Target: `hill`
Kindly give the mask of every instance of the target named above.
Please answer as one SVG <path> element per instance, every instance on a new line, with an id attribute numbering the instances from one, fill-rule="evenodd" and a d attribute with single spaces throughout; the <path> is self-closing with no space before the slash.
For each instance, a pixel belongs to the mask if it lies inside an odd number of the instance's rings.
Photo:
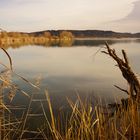
<path id="1" fill-rule="evenodd" d="M 96 37 L 111 38 L 140 38 L 140 33 L 133 33 L 135 34 L 131 33 L 124 33 L 111 31 L 95 30 L 66 30 L 67 31 L 72 33 L 75 38 L 89 38 Z M 59 34 L 63 31 L 65 30 L 46 30 L 44 31 L 42 31 L 30 33 L 31 34 L 36 34 L 37 36 L 44 33 L 45 32 L 50 32 L 52 35 L 59 36 Z"/>

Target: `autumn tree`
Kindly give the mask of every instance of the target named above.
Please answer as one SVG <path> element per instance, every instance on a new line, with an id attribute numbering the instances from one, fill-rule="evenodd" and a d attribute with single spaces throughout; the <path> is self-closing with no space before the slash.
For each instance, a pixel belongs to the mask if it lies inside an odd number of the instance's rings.
<path id="1" fill-rule="evenodd" d="M 50 39 L 51 37 L 51 33 L 47 31 L 43 33 L 43 36 Z"/>
<path id="2" fill-rule="evenodd" d="M 2 31 L 0 35 L 2 38 L 8 37 L 8 35 L 6 31 Z"/>
<path id="3" fill-rule="evenodd" d="M 18 38 L 22 36 L 21 33 L 17 32 L 9 32 L 8 35 L 10 37 Z"/>
<path id="4" fill-rule="evenodd" d="M 70 32 L 66 31 L 62 31 L 60 34 L 60 39 L 73 39 L 73 34 Z"/>

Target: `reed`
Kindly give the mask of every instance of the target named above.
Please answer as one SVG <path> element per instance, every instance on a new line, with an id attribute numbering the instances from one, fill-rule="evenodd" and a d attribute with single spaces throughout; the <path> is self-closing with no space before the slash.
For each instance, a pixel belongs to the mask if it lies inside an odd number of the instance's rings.
<path id="1" fill-rule="evenodd" d="M 118 109 L 111 111 L 110 110 L 109 106 L 104 107 L 102 106 L 92 106 L 92 104 L 88 103 L 83 103 L 83 101 L 78 97 L 77 96 L 77 101 L 75 103 L 68 99 L 69 106 L 71 107 L 71 112 L 67 120 L 65 120 L 65 131 L 64 129 L 63 133 L 58 125 L 60 122 L 60 120 L 56 118 L 57 117 L 53 115 L 53 110 L 47 93 L 48 103 L 48 105 L 50 109 L 51 121 L 52 122 L 46 122 L 48 129 L 42 129 L 41 131 L 43 135 L 45 134 L 46 139 L 53 140 L 98 140 L 96 139 L 103 140 L 110 140 L 114 139 L 118 140 L 120 139 L 124 140 L 131 139 L 136 139 L 134 140 L 140 139 L 140 114 L 138 110 L 137 112 L 132 104 L 128 104 L 127 110 L 123 105 L 122 107 L 122 105 L 118 107 Z M 50 131 L 49 135 L 45 130 L 49 131 L 50 129 Z M 138 107 L 139 105 L 138 103 L 134 104 Z M 135 112 L 136 114 L 133 113 Z"/>
<path id="2" fill-rule="evenodd" d="M 69 105 L 70 110 L 68 113 L 60 112 L 59 116 L 55 116 L 54 110 L 51 101 L 48 90 L 45 91 L 45 99 L 35 99 L 34 98 L 35 93 L 29 96 L 29 94 L 19 88 L 12 82 L 11 78 L 12 74 L 18 77 L 37 90 L 40 90 L 38 82 L 34 84 L 25 78 L 15 73 L 12 67 L 12 60 L 10 56 L 6 50 L 4 50 L 9 59 L 10 67 L 8 67 L 1 63 L 4 66 L 5 70 L 0 73 L 0 79 L 1 83 L 0 88 L 0 140 L 30 139 L 59 140 L 113 140 L 111 139 L 120 140 L 140 140 L 140 102 L 139 97 L 140 94 L 139 81 L 135 74 L 130 66 L 126 53 L 122 50 L 123 59 L 117 56 L 115 50 L 111 49 L 106 42 L 107 50 L 102 52 L 110 56 L 116 61 L 118 66 L 121 71 L 123 76 L 129 84 L 130 89 L 126 90 L 115 85 L 115 87 L 129 95 L 127 99 L 122 99 L 120 104 L 115 103 L 110 105 L 107 104 L 104 106 L 99 105 L 100 103 L 94 106 L 91 102 L 87 101 L 83 101 L 78 95 L 77 100 L 74 102 L 69 99 L 67 101 Z M 23 115 L 19 118 L 16 118 L 11 112 L 11 107 L 6 105 L 4 101 L 5 94 L 3 92 L 5 88 L 9 88 L 10 91 L 8 95 L 11 102 L 18 91 L 26 95 L 29 100 L 29 106 L 23 111 Z M 28 126 L 25 125 L 28 123 L 32 123 L 33 117 L 37 117 L 40 122 L 42 118 L 39 120 L 40 114 L 35 114 L 31 113 L 31 105 L 33 101 L 37 101 L 40 105 L 42 112 L 44 118 L 43 123 L 34 130 L 30 130 Z M 50 112 L 46 112 L 46 107 L 44 103 L 44 100 L 47 102 L 48 110 Z M 22 110 L 22 106 L 18 108 Z"/>
<path id="3" fill-rule="evenodd" d="M 129 85 L 129 89 L 127 90 L 121 88 L 117 86 L 114 87 L 116 87 L 123 92 L 127 93 L 129 98 L 125 99 L 121 99 L 121 104 L 114 103 L 116 104 L 111 104 L 110 107 L 107 104 L 104 108 L 104 106 L 93 106 L 88 102 L 84 103 L 80 98 L 78 95 L 78 100 L 74 103 L 68 99 L 69 106 L 71 107 L 71 113 L 65 123 L 66 124 L 64 133 L 63 131 L 62 133 L 57 125 L 58 123 L 59 125 L 59 120 L 57 120 L 53 114 L 50 99 L 47 93 L 48 105 L 50 109 L 50 113 L 52 122 L 51 125 L 49 122 L 49 127 L 53 133 L 53 135 L 58 137 L 51 137 L 48 135 L 45 136 L 49 139 L 54 139 L 59 140 L 57 139 L 70 140 L 98 140 L 96 139 L 103 140 L 110 140 L 114 139 L 118 140 L 120 139 L 124 140 L 131 139 L 137 140 L 140 139 L 140 99 L 139 101 L 140 93 L 140 85 L 139 81 L 137 77 L 133 71 L 129 63 L 128 58 L 124 50 L 122 50 L 123 59 L 117 56 L 115 50 L 110 48 L 106 41 L 107 52 L 106 50 L 102 52 L 112 57 L 117 63 L 117 65 L 122 73 L 122 76 L 125 78 Z M 111 111 L 112 109 L 113 107 L 113 111 Z M 44 133 L 45 135 L 45 130 Z"/>

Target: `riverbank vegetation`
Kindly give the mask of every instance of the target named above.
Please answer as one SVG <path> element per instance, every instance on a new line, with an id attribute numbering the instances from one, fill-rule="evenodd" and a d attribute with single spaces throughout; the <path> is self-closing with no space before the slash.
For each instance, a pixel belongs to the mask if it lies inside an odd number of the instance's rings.
<path id="1" fill-rule="evenodd" d="M 38 35 L 33 33 L 26 33 L 14 32 L 10 32 L 2 31 L 0 34 L 0 45 L 3 46 L 14 46 L 27 45 L 31 44 L 32 45 L 44 45 L 48 46 L 51 45 L 55 45 L 59 44 L 60 46 L 65 45 L 69 45 L 73 41 L 74 37 L 71 32 L 65 31 L 60 32 L 60 34 L 56 35 L 54 35 L 49 32 L 43 32 L 43 33 Z"/>
<path id="2" fill-rule="evenodd" d="M 66 114 L 62 111 L 58 110 L 58 116 L 55 112 L 51 103 L 51 99 L 49 96 L 49 91 L 46 89 L 43 100 L 34 99 L 35 93 L 29 95 L 21 89 L 11 81 L 11 77 L 13 73 L 28 84 L 37 89 L 39 89 L 39 81 L 33 84 L 26 79 L 15 73 L 12 69 L 12 64 L 10 56 L 6 53 L 10 61 L 10 68 L 4 65 L 6 70 L 0 73 L 1 88 L 0 97 L 0 132 L 1 134 L 0 139 L 3 140 L 27 139 L 62 140 L 110 140 L 114 139 L 119 140 L 136 140 L 140 139 L 140 84 L 139 80 L 137 76 L 133 71 L 130 65 L 126 54 L 124 50 L 122 50 L 122 54 L 123 58 L 118 57 L 114 49 L 110 48 L 106 42 L 106 50 L 102 52 L 110 56 L 115 61 L 123 76 L 128 83 L 129 87 L 128 89 L 123 89 L 122 87 L 114 86 L 125 94 L 129 97 L 126 99 L 122 99 L 120 104 L 116 103 L 109 105 L 107 104 L 103 106 L 99 105 L 101 103 L 97 103 L 94 107 L 91 101 L 82 101 L 78 95 L 77 97 L 77 101 L 74 102 L 69 99 L 67 99 L 70 109 Z M 29 98 L 29 103 L 28 107 L 24 111 L 20 118 L 15 118 L 11 110 L 11 107 L 7 106 L 4 101 L 4 97 L 8 97 L 11 103 L 18 90 L 19 91 Z M 39 114 L 31 113 L 31 103 L 36 101 L 39 102 L 42 111 L 43 119 Z M 32 126 L 35 124 L 33 123 L 34 117 L 38 117 L 36 123 L 40 125 L 34 128 L 35 129 L 30 129 L 29 124 Z M 3 91 L 8 88 L 7 94 Z M 44 98 L 47 103 L 47 105 L 44 104 Z M 48 109 L 46 110 L 46 105 Z M 16 111 L 16 105 L 15 108 Z"/>

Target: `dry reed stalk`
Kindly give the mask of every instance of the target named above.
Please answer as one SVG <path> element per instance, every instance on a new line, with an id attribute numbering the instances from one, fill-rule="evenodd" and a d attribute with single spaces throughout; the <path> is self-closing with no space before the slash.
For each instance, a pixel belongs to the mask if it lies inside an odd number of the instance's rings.
<path id="1" fill-rule="evenodd" d="M 0 64 L 6 68 L 5 70 L 0 73 L 0 78 L 1 82 L 0 87 L 0 108 L 1 106 L 0 111 L 0 131 L 1 135 L 0 136 L 0 140 L 2 139 L 6 139 L 10 137 L 11 133 L 12 132 L 13 134 L 13 131 L 10 131 L 12 130 L 8 128 L 13 127 L 11 128 L 15 129 L 14 126 L 14 125 L 18 124 L 18 121 L 17 121 L 13 123 L 12 124 L 10 119 L 8 120 L 5 119 L 6 115 L 5 117 L 5 111 L 6 109 L 9 113 L 11 112 L 9 108 L 10 107 L 8 107 L 4 104 L 4 100 L 3 102 L 5 95 L 4 97 L 3 92 L 5 88 L 9 88 L 10 89 L 8 97 L 10 101 L 12 101 L 14 97 L 15 96 L 17 91 L 19 91 L 28 97 L 30 97 L 27 93 L 19 88 L 18 87 L 18 86 L 11 81 L 11 74 L 13 73 L 19 77 L 21 79 L 26 82 L 33 87 L 37 89 L 39 89 L 38 87 L 33 84 L 29 81 L 18 74 L 17 74 L 13 71 L 12 64 L 12 60 L 10 56 L 7 51 L 3 48 L 0 48 L 4 51 L 8 58 L 10 63 L 10 68 L 4 64 L 0 62 Z M 13 135 L 14 137 L 14 134 Z"/>
<path id="2" fill-rule="evenodd" d="M 57 124 L 59 122 L 54 115 L 53 110 L 48 92 L 48 91 L 45 92 L 47 101 L 48 102 L 50 117 L 51 117 L 51 121 L 49 122 L 43 105 L 41 101 L 38 101 L 41 103 L 41 107 L 44 115 L 52 137 L 48 136 L 45 132 L 45 125 L 42 129 L 37 127 L 38 131 L 32 131 L 26 130 L 25 126 L 27 121 L 27 116 L 29 115 L 30 103 L 26 113 L 25 117 L 22 121 L 22 126 L 20 130 L 16 129 L 15 129 L 17 134 L 21 133 L 19 139 L 22 139 L 23 134 L 27 132 L 33 133 L 37 136 L 29 139 L 38 139 L 38 137 L 41 133 L 44 139 L 49 140 L 52 138 L 54 140 L 97 140 L 95 139 L 102 140 L 110 140 L 115 139 L 117 140 L 122 139 L 124 140 L 129 139 L 133 139 L 135 140 L 140 139 L 140 115 L 138 111 L 139 99 L 139 90 L 140 92 L 139 85 L 140 85 L 138 80 L 131 68 L 126 54 L 125 51 L 122 51 L 123 57 L 123 59 L 120 59 L 117 55 L 115 51 L 116 50 L 111 49 L 107 43 L 106 44 L 107 48 L 107 52 L 103 52 L 107 54 L 108 54 L 117 62 L 120 69 L 124 78 L 128 81 L 130 87 L 129 91 L 123 89 L 117 86 L 116 87 L 122 91 L 127 93 L 129 95 L 130 99 L 130 100 L 127 105 L 127 108 L 124 108 L 124 106 L 118 106 L 116 111 L 114 112 L 113 116 L 107 115 L 103 112 L 103 108 L 98 106 L 94 108 L 89 104 L 85 103 L 81 100 L 79 96 L 78 95 L 78 100 L 74 103 L 68 99 L 69 106 L 70 106 L 72 110 L 70 116 L 67 120 L 65 129 L 67 129 L 63 133 L 58 129 Z M 10 119 L 8 122 L 4 124 L 0 124 L 0 130 L 4 131 L 5 133 L 5 129 L 1 129 L 4 125 L 7 126 L 7 125 L 14 126 L 20 122 L 19 120 L 16 122 L 10 122 Z M 11 137 L 8 137 L 9 133 L 13 131 L 10 127 L 6 130 L 10 130 L 4 136 L 5 140 Z M 2 82 L 6 85 L 11 84 L 2 78 Z M 29 82 L 20 77 L 22 79 L 34 87 L 36 87 Z M 1 99 L 4 97 L 0 95 Z M 37 84 L 39 84 L 38 81 Z M 2 138 L 1 135 L 0 138 Z"/>
<path id="3" fill-rule="evenodd" d="M 3 99 L 4 97 L 3 92 L 4 88 L 9 87 L 9 84 L 6 83 L 6 85 L 2 80 L 0 87 L 0 97 L 3 97 L 1 98 L 0 99 L 0 107 L 1 105 L 0 112 L 0 134 L 1 132 L 0 136 L 0 140 L 4 138 L 4 140 L 7 136 L 5 128 L 5 124 L 4 126 L 5 122 L 5 109 L 9 111 L 10 113 L 10 111 L 5 105 Z M 3 80 L 7 81 L 5 82 L 9 81 L 9 74 L 7 73 L 7 69 L 6 71 L 2 72 L 0 75 Z M 9 60 L 10 64 L 10 70 L 12 70 L 12 60 L 10 56 L 6 50 L 2 48 L 1 48 L 7 56 Z M 5 74 L 3 78 L 3 76 L 1 76 L 2 75 Z"/>
<path id="4" fill-rule="evenodd" d="M 48 120 L 47 122 L 51 131 L 53 138 L 53 139 L 58 140 L 63 140 L 63 139 L 59 132 L 57 131 L 56 124 L 55 116 L 54 116 L 52 107 L 50 99 L 48 92 L 48 90 L 46 90 L 45 93 L 48 104 L 49 109 L 51 118 L 51 124 Z"/>

